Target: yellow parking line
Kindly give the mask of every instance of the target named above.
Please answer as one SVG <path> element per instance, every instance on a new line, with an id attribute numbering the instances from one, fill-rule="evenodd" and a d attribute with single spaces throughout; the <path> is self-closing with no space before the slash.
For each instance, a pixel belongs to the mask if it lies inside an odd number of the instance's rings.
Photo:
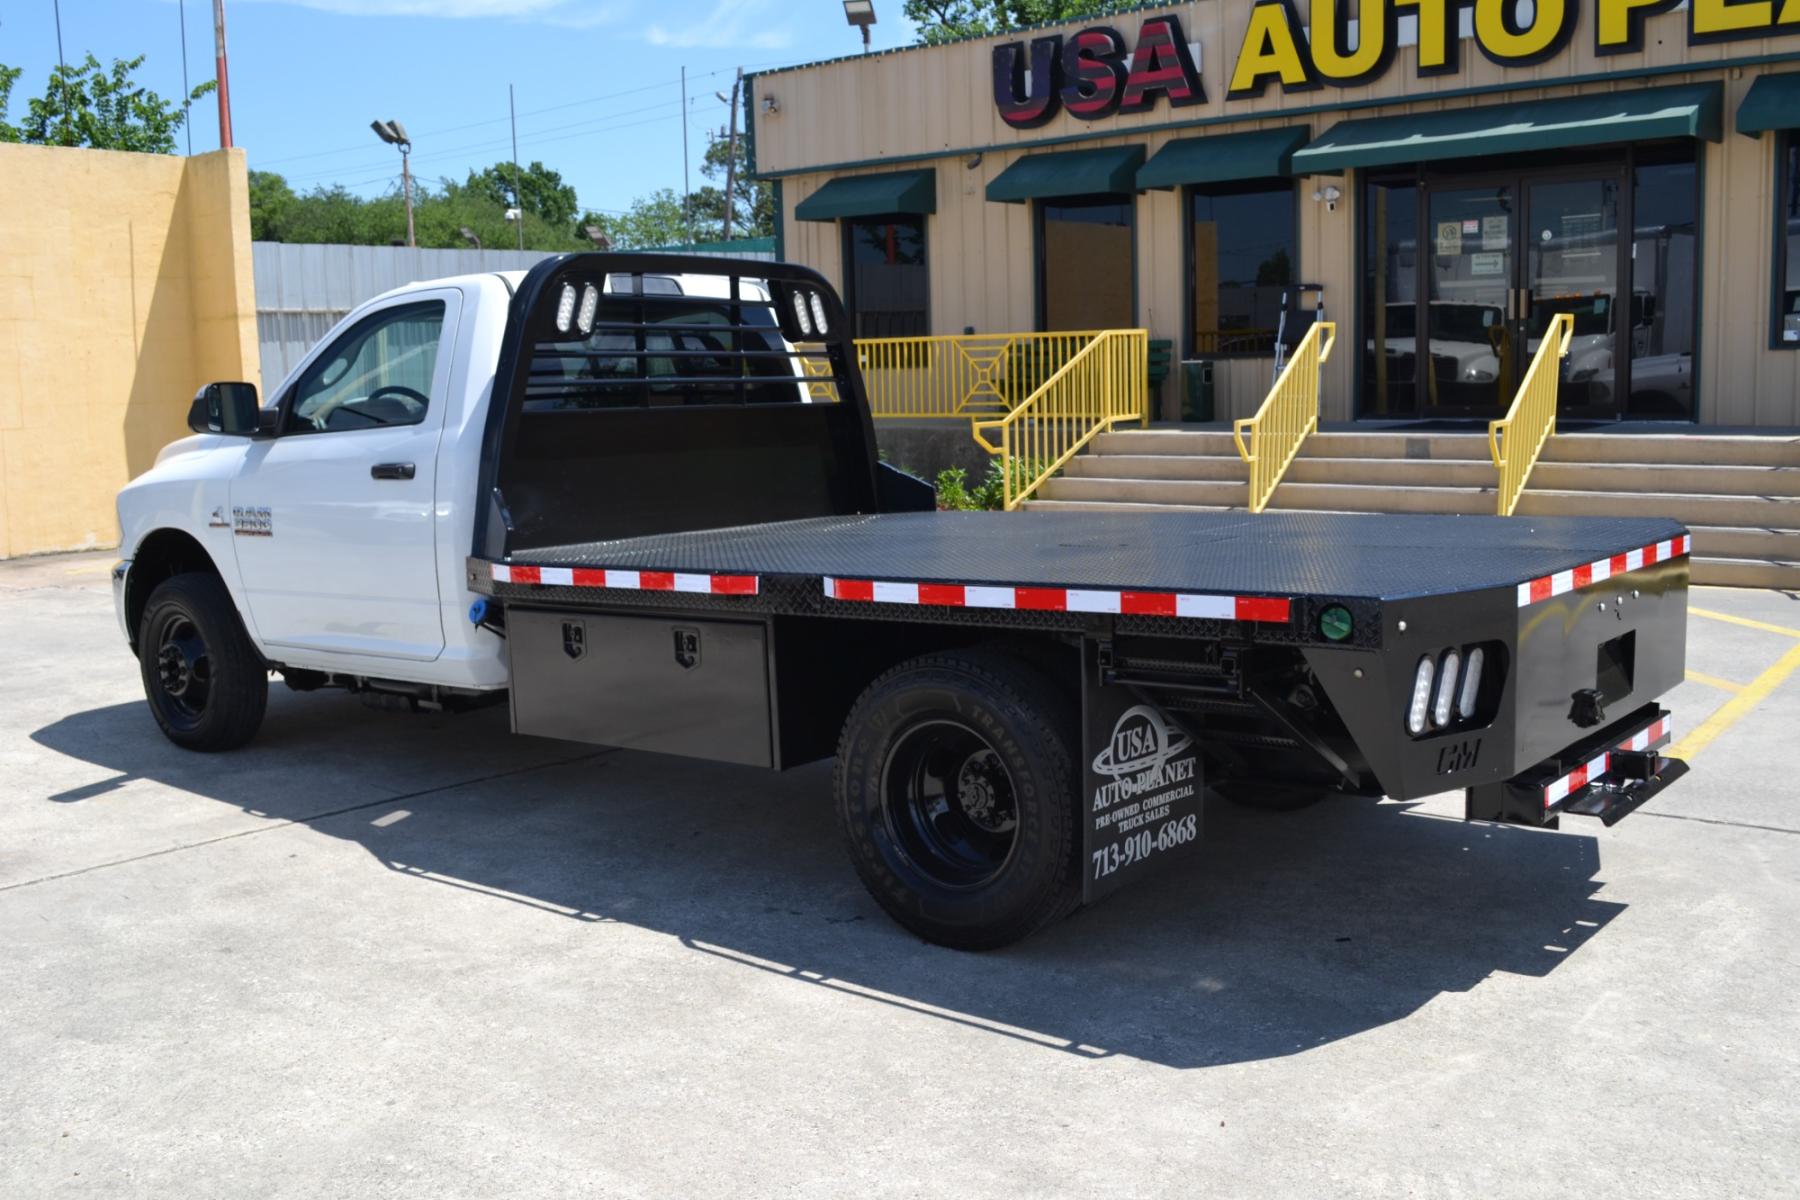
<path id="1" fill-rule="evenodd" d="M 1689 606 L 1689 614 L 1800 639 L 1800 629 L 1791 628 L 1730 614 Z"/>
<path id="2" fill-rule="evenodd" d="M 1744 685 L 1692 669 L 1687 669 L 1686 674 L 1687 680 L 1732 693 L 1738 693 L 1744 691 Z"/>
<path id="3" fill-rule="evenodd" d="M 1724 704 L 1683 740 L 1667 752 L 1672 757 L 1691 760 L 1763 700 L 1800 667 L 1800 644 L 1789 649 L 1778 662 L 1760 675 Z"/>

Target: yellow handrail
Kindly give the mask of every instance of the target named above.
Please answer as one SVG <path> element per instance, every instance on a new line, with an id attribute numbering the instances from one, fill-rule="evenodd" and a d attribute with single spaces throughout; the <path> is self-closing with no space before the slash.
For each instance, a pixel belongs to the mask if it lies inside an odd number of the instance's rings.
<path id="1" fill-rule="evenodd" d="M 1103 330 L 1042 333 L 1007 333 L 855 339 L 855 349 L 872 417 L 876 419 L 976 419 L 996 417 L 1018 408 L 1046 381 L 1097 338 Z M 836 400 L 831 384 L 810 385 L 815 399 Z M 816 347 L 801 347 L 802 357 L 811 364 L 818 359 Z"/>
<path id="2" fill-rule="evenodd" d="M 1557 361 L 1568 352 L 1575 322 L 1572 313 L 1554 314 L 1506 416 L 1489 424 L 1489 445 L 1491 458 L 1499 474 L 1497 514 L 1511 516 L 1547 439 L 1554 434 L 1560 378 Z"/>
<path id="3" fill-rule="evenodd" d="M 987 452 L 1000 457 L 1004 482 L 1004 508 L 1012 512 L 1097 435 L 1124 421 L 1148 421 L 1148 333 L 1147 329 L 1105 331 L 1087 336 L 1092 340 L 1003 417 L 972 422 L 973 437 Z M 997 444 L 984 435 L 997 430 Z"/>
<path id="4" fill-rule="evenodd" d="M 1255 416 L 1234 421 L 1233 436 L 1240 457 L 1249 467 L 1249 509 L 1257 514 L 1265 510 L 1285 472 L 1306 439 L 1319 425 L 1320 366 L 1327 361 L 1336 337 L 1335 322 L 1315 321 L 1294 351 Z M 1246 429 L 1252 434 L 1248 446 L 1243 435 Z"/>

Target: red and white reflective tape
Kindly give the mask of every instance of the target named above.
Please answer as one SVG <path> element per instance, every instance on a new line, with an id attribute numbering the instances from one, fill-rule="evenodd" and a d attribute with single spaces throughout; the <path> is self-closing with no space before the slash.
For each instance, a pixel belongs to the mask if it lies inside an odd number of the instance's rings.
<path id="1" fill-rule="evenodd" d="M 1544 805 L 1547 809 L 1564 800 L 1577 791 L 1604 776 L 1610 769 L 1611 750 L 1600 755 L 1546 786 L 1544 790 Z M 1618 744 L 1615 751 L 1644 752 L 1654 744 L 1672 735 L 1672 718 L 1665 716 Z"/>
<path id="2" fill-rule="evenodd" d="M 1285 598 L 1182 594 L 1162 592 L 1105 591 L 1042 587 L 857 580 L 823 577 L 824 596 L 834 600 L 930 606 L 1130 615 L 1277 623 L 1290 621 L 1291 601 Z"/>
<path id="3" fill-rule="evenodd" d="M 1672 717 L 1665 716 L 1620 744 L 1617 749 L 1623 751 L 1641 752 L 1649 749 L 1651 745 L 1672 735 Z"/>
<path id="4" fill-rule="evenodd" d="M 1520 584 L 1517 591 L 1518 607 L 1524 607 L 1622 574 L 1688 554 L 1691 549 L 1691 535 L 1683 535 Z"/>
<path id="5" fill-rule="evenodd" d="M 491 575 L 494 582 L 511 584 L 654 591 L 719 595 L 758 595 L 760 577 L 753 575 L 723 575 L 592 568 L 555 567 L 491 563 Z"/>

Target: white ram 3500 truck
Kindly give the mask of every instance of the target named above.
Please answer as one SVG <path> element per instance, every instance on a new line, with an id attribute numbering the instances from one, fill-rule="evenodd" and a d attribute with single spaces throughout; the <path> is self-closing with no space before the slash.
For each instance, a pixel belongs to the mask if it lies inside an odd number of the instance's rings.
<path id="1" fill-rule="evenodd" d="M 1203 795 L 1284 808 L 1340 794 L 1408 799 L 1462 788 L 1468 817 L 1553 827 L 1567 813 L 1617 822 L 1682 776 L 1661 697 L 1684 679 L 1689 533 L 1654 518 L 1498 518 L 1289 513 L 936 512 L 932 488 L 880 462 L 848 314 L 822 277 L 790 264 L 585 254 L 549 259 L 521 276 L 473 276 L 401 288 L 351 313 L 262 406 L 250 384 L 211 384 L 196 398 L 185 437 L 118 497 L 127 559 L 114 572 L 118 609 L 157 722 L 176 744 L 221 751 L 247 743 L 262 721 L 272 672 L 298 690 L 333 686 L 448 707 L 506 694 L 516 732 L 780 769 L 834 757 L 837 811 L 857 873 L 887 912 L 925 939 L 970 949 L 1003 945 L 1190 852 L 1200 843 Z M 1097 338 L 1056 373 L 1096 389 L 1148 372 L 1142 337 Z M 930 375 L 939 348 L 927 338 L 905 348 L 903 369 Z M 1048 411 L 1021 426 L 1043 433 L 1077 418 Z"/>

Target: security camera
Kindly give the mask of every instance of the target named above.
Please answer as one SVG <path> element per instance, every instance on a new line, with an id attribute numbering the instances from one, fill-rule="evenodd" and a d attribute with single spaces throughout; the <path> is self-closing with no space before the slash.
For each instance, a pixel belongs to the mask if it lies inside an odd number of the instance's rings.
<path id="1" fill-rule="evenodd" d="M 1315 190 L 1312 194 L 1312 198 L 1316 201 L 1323 201 L 1326 205 L 1328 212 L 1335 212 L 1337 202 L 1342 198 L 1342 192 L 1336 185 L 1329 185 L 1323 188 Z"/>

